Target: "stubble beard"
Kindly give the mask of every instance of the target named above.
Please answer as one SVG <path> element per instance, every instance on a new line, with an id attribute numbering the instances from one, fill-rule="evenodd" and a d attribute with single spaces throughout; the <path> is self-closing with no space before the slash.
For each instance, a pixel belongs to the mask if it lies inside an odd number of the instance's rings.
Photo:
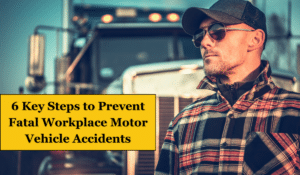
<path id="1" fill-rule="evenodd" d="M 224 61 L 220 61 L 213 63 L 210 59 L 206 59 L 205 61 L 204 59 L 204 66 L 205 74 L 208 76 L 220 77 L 221 76 L 226 76 L 231 72 L 229 71 L 233 68 L 227 63 L 227 65 Z"/>

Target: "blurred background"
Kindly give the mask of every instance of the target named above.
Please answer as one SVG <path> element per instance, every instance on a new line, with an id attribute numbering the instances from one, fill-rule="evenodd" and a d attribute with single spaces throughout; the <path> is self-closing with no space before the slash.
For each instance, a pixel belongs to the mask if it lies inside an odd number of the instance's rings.
<path id="1" fill-rule="evenodd" d="M 28 54 L 28 42 L 29 36 L 33 34 L 34 28 L 38 25 L 48 25 L 62 27 L 62 0 L 49 1 L 45 0 L 13 0 L 9 1 L 1 0 L 0 3 L 0 39 L 1 43 L 0 50 L 0 57 L 1 61 L 0 68 L 0 94 L 17 94 L 19 86 L 24 86 L 24 82 L 27 76 Z M 272 66 L 296 74 L 297 72 L 297 46 L 300 42 L 300 38 L 294 37 L 300 35 L 300 15 L 299 13 L 300 1 L 293 0 L 291 8 L 291 37 L 287 37 L 273 40 L 269 38 L 264 55 L 265 59 L 272 60 Z M 192 6 L 209 8 L 216 0 L 157 0 L 153 1 L 143 0 L 128 0 L 124 1 L 116 0 L 105 1 L 89 0 L 74 0 L 73 4 L 93 4 L 109 6 L 141 7 L 171 9 L 178 9 L 183 10 Z M 288 27 L 289 18 L 288 1 L 274 0 L 254 0 L 256 6 L 266 13 L 268 23 L 267 23 L 269 35 L 279 35 L 286 36 L 289 34 Z M 45 54 L 45 79 L 49 82 L 54 82 L 54 62 L 57 52 L 55 48 L 56 44 L 56 35 L 54 31 L 42 31 L 46 36 L 45 43 L 46 47 Z M 41 93 L 51 94 L 55 92 L 53 85 L 48 85 Z M 58 56 L 62 56 L 62 52 L 60 48 Z M 31 93 L 25 89 L 24 94 Z"/>

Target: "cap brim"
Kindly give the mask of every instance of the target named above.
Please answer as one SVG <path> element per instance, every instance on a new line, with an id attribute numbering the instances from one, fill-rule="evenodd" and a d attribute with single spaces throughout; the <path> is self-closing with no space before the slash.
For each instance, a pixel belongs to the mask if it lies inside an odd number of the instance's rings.
<path id="1" fill-rule="evenodd" d="M 242 23 L 244 22 L 240 20 L 223 12 L 212 10 L 200 8 L 192 7 L 188 9 L 187 9 L 183 15 L 182 20 L 182 24 L 184 31 L 190 35 L 193 35 L 196 30 L 200 28 L 199 27 L 201 23 L 207 16 L 217 21 L 221 22 L 225 24 L 237 24 Z"/>

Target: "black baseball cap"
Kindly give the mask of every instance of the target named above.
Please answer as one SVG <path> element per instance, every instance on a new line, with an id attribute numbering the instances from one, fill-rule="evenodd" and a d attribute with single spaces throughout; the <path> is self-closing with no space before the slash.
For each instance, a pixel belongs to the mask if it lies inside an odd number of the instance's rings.
<path id="1" fill-rule="evenodd" d="M 235 24 L 244 23 L 256 29 L 262 29 L 265 33 L 265 42 L 266 44 L 267 36 L 266 19 L 265 14 L 253 5 L 249 1 L 239 0 L 219 0 L 208 9 L 193 7 L 186 10 L 182 18 L 182 24 L 184 31 L 190 35 L 194 35 L 195 31 L 198 30 L 201 23 L 207 16 L 215 20 L 225 24 Z"/>

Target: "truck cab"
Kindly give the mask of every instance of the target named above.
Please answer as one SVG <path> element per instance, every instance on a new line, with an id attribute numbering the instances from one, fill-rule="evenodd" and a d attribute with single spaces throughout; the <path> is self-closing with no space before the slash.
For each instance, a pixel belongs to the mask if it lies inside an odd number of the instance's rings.
<path id="1" fill-rule="evenodd" d="M 81 93 L 99 93 L 117 78 L 121 76 L 125 69 L 131 66 L 151 63 L 170 62 L 178 60 L 200 59 L 201 55 L 198 49 L 194 47 L 191 41 L 192 38 L 184 32 L 181 26 L 180 19 L 182 15 L 182 11 L 175 11 L 159 9 L 155 9 L 117 8 L 89 7 L 79 6 L 75 6 L 75 19 L 74 23 L 78 23 L 78 21 L 88 21 L 86 25 L 79 27 L 82 31 L 83 26 L 90 26 L 91 29 L 89 33 L 84 33 L 80 35 L 74 40 L 71 51 L 70 63 L 73 61 L 80 50 L 87 42 L 92 34 L 96 34 L 92 44 L 83 56 L 81 60 L 74 70 L 71 83 L 84 83 L 96 85 L 93 91 L 89 91 L 81 89 Z M 76 89 L 71 92 L 75 93 Z"/>
<path id="2" fill-rule="evenodd" d="M 184 11 L 179 11 L 167 9 L 127 8 L 74 5 L 74 14 L 72 21 L 77 30 L 66 30 L 72 32 L 74 37 L 71 43 L 70 52 L 62 57 L 56 59 L 55 72 L 55 94 L 102 94 L 112 84 L 119 80 L 127 69 L 132 66 L 144 66 L 153 70 L 150 64 L 162 64 L 162 66 L 169 65 L 171 70 L 174 62 L 187 61 L 196 62 L 191 59 L 201 60 L 201 56 L 199 50 L 193 46 L 192 37 L 186 34 L 181 27 L 181 17 Z M 99 174 L 104 173 L 128 175 L 131 174 L 153 174 L 154 170 L 154 159 L 145 157 L 152 162 L 143 162 L 145 166 L 138 166 L 142 169 L 136 169 L 137 165 L 141 165 L 142 160 L 136 160 L 135 152 L 127 151 L 48 151 L 42 152 L 22 152 L 22 164 L 21 175 L 37 173 L 39 175 L 80 173 Z M 32 38 L 30 48 L 40 54 L 28 54 L 33 57 L 29 61 L 29 76 L 35 80 L 32 82 L 28 81 L 28 89 L 34 92 L 40 91 L 45 85 L 43 77 L 43 65 L 44 61 L 39 59 L 44 53 L 44 49 L 40 47 L 44 41 L 44 37 L 36 29 Z M 27 161 L 28 157 L 36 161 L 34 165 Z M 61 29 L 50 27 L 43 27 L 39 29 L 48 29 L 61 30 Z M 70 67 L 72 68 L 68 77 L 66 75 Z M 153 151 L 144 151 L 152 156 Z M 173 96 L 176 89 L 168 95 Z M 158 73 L 162 73 L 161 69 Z"/>

